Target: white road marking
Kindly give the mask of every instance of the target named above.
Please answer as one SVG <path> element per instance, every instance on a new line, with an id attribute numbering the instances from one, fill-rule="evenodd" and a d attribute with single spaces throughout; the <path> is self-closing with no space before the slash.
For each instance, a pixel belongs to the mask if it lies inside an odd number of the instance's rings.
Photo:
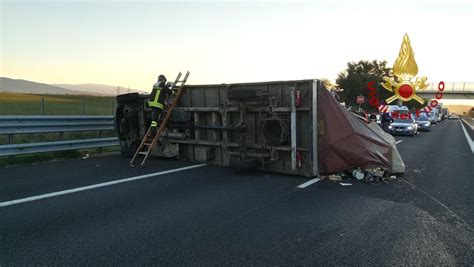
<path id="1" fill-rule="evenodd" d="M 123 179 L 107 182 L 66 190 L 50 193 L 35 196 L 14 200 L 4 202 L 0 202 L 0 208 L 33 201 L 64 195 L 98 188 L 123 183 L 139 180 L 171 173 L 183 171 L 196 168 L 202 167 L 208 164 L 196 164 L 198 165 L 193 165 L 185 167 L 153 173 Z"/>
<path id="2" fill-rule="evenodd" d="M 320 178 L 315 178 L 313 179 L 308 181 L 296 187 L 300 188 L 304 188 L 312 184 L 320 181 Z"/>
<path id="3" fill-rule="evenodd" d="M 468 142 L 472 153 L 474 154 L 474 143 L 464 126 L 462 122 L 460 121 L 464 133 L 467 141 Z"/>
<path id="4" fill-rule="evenodd" d="M 396 144 L 400 143 L 404 140 L 399 140 L 395 142 L 397 143 Z"/>

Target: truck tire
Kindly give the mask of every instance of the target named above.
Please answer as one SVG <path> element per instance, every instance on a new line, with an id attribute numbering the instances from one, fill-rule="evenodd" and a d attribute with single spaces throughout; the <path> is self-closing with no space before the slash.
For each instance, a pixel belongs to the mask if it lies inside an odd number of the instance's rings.
<path id="1" fill-rule="evenodd" d="M 228 99 L 239 100 L 246 100 L 257 99 L 260 97 L 257 95 L 257 91 L 253 89 L 232 89 L 228 91 Z"/>
<path id="2" fill-rule="evenodd" d="M 115 98 L 117 99 L 117 103 L 128 103 L 137 102 L 135 101 L 139 100 L 139 94 L 137 93 L 130 93 L 126 94 L 119 95 Z"/>
<path id="3" fill-rule="evenodd" d="M 252 158 L 250 159 L 241 160 L 235 159 L 231 159 L 230 162 L 230 167 L 235 170 L 238 171 L 242 171 L 255 170 L 259 165 L 257 159 Z"/>

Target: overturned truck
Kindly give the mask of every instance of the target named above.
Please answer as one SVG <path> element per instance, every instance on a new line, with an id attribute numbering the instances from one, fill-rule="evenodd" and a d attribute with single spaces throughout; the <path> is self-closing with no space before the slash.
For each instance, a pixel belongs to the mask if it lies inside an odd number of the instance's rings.
<path id="1" fill-rule="evenodd" d="M 267 82 L 207 85 L 185 85 L 185 91 L 168 122 L 166 129 L 152 155 L 163 157 L 177 157 L 187 160 L 208 163 L 221 166 L 230 166 L 237 169 L 259 169 L 273 172 L 313 177 L 322 174 L 346 171 L 359 167 L 364 168 L 382 168 L 388 172 L 393 172 L 392 158 L 394 153 L 399 156 L 393 144 L 383 136 L 364 124 L 339 105 L 326 89 L 320 80 L 298 80 Z M 117 107 L 115 117 L 115 127 L 121 146 L 121 155 L 132 157 L 151 123 L 151 111 L 147 104 L 149 95 L 132 94 L 117 95 Z"/>

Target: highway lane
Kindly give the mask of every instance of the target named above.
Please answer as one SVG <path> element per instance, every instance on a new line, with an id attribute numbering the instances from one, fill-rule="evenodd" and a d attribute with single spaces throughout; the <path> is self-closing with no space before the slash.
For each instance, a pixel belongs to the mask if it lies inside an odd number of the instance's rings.
<path id="1" fill-rule="evenodd" d="M 474 226 L 474 158 L 461 126 L 459 120 L 446 120 L 441 123 L 436 125 L 431 132 L 421 132 L 417 137 L 398 137 L 396 138 L 404 141 L 396 145 L 402 155 L 407 167 L 407 171 L 404 177 L 405 180 L 426 194 L 442 203 L 461 219 L 468 223 L 471 227 Z M 435 202 L 422 200 L 419 205 L 435 205 Z M 453 216 L 446 215 L 448 218 Z"/>
<path id="2" fill-rule="evenodd" d="M 17 264 L 137 264 L 202 265 L 206 264 L 258 265 L 309 264 L 342 265 L 470 265 L 473 261 L 473 214 L 472 191 L 473 158 L 465 142 L 459 121 L 446 121 L 434 128 L 432 132 L 413 137 L 395 137 L 401 141 L 398 146 L 407 166 L 407 174 L 389 184 L 352 182 L 352 186 L 345 187 L 326 181 L 317 182 L 303 189 L 296 187 L 309 179 L 259 172 L 236 175 L 231 169 L 208 166 L 111 186 L 0 208 L 0 265 Z M 0 202 L 40 194 L 192 165 L 186 162 L 152 159 L 147 169 L 129 169 L 126 159 L 110 156 L 0 169 Z"/>

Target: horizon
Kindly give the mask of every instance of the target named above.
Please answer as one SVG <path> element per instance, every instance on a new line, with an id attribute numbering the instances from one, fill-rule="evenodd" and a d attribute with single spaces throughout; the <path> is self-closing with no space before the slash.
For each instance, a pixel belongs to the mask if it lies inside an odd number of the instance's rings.
<path id="1" fill-rule="evenodd" d="M 427 76 L 430 82 L 441 81 L 472 82 L 469 64 L 474 59 L 472 49 L 474 45 L 470 27 L 473 23 L 472 6 L 471 1 L 436 1 L 432 3 L 425 1 L 366 1 L 354 3 L 343 1 L 310 3 L 304 1 L 295 3 L 283 2 L 226 2 L 222 3 L 172 2 L 153 3 L 148 1 L 138 3 L 110 1 L 65 3 L 59 2 L 3 0 L 1 4 L 1 76 L 50 84 L 101 84 L 149 91 L 160 72 L 173 81 L 177 72 L 191 70 L 189 84 L 210 84 L 324 78 L 335 81 L 338 73 L 345 70 L 348 62 L 363 60 L 386 60 L 391 68 L 397 56 L 404 33 L 409 35 L 421 76 Z M 391 21 L 395 21 L 393 29 L 386 25 Z"/>

